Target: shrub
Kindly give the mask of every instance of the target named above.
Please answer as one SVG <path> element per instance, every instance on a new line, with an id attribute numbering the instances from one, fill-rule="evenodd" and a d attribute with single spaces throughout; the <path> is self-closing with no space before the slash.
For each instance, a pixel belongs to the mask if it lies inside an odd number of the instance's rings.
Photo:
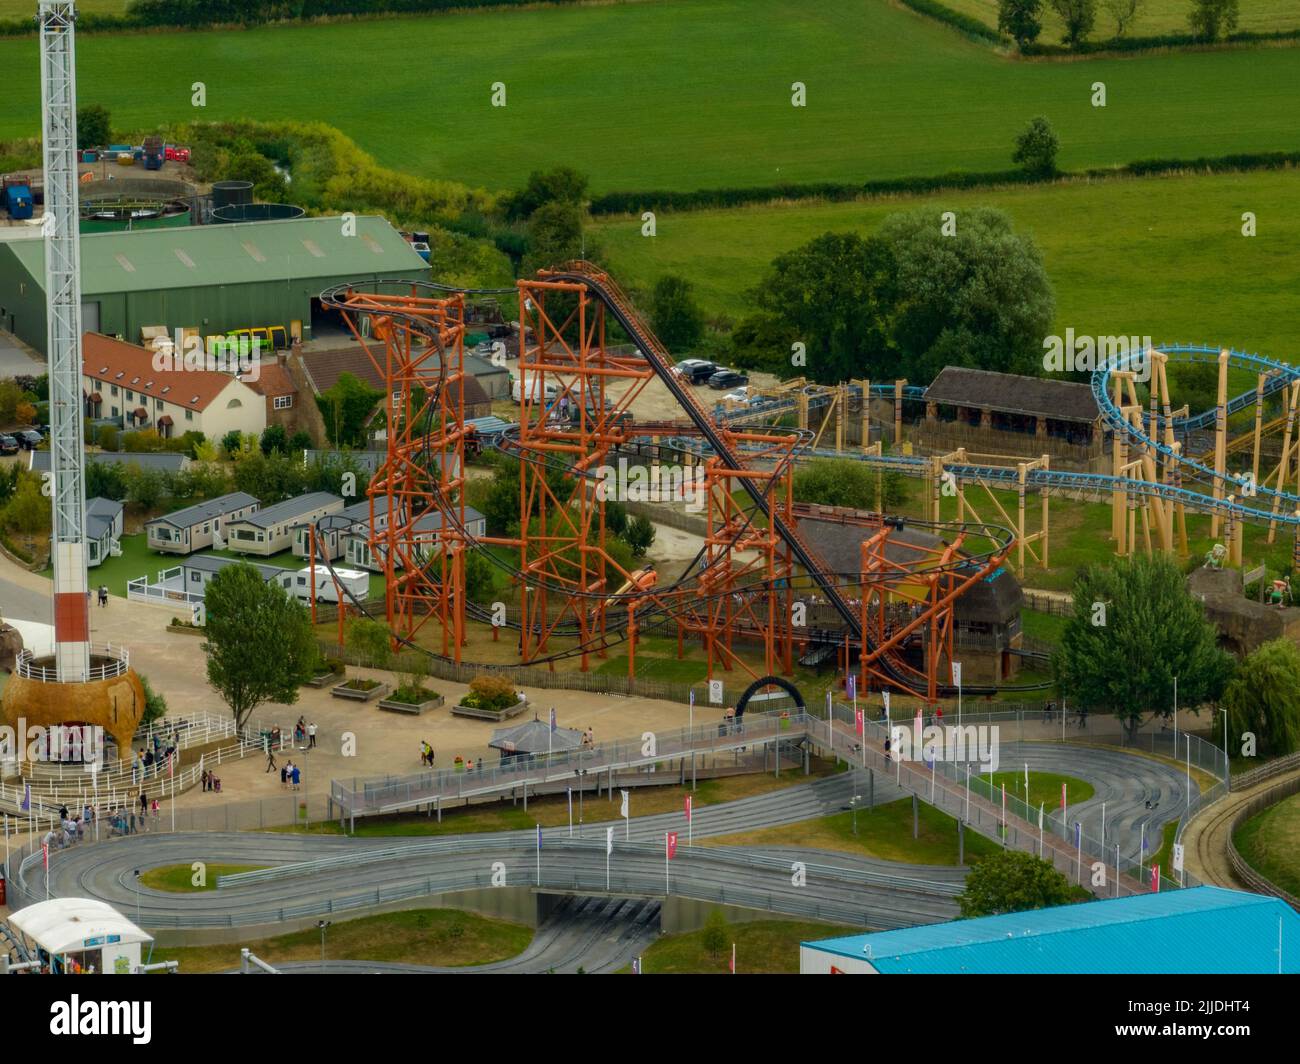
<path id="1" fill-rule="evenodd" d="M 461 705 L 471 708 L 490 710 L 503 710 L 518 703 L 518 695 L 512 684 L 506 678 L 489 675 L 482 675 L 473 680 L 469 686 L 469 690 L 461 700 Z"/>

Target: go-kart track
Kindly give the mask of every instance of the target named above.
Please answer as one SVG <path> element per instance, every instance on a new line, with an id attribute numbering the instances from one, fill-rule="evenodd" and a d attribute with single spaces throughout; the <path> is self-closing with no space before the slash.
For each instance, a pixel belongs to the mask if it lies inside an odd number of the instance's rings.
<path id="1" fill-rule="evenodd" d="M 892 928 L 952 919 L 966 869 L 902 864 L 844 853 L 785 846 L 706 846 L 702 840 L 821 817 L 847 809 L 854 792 L 866 797 L 866 775 L 859 771 L 695 810 L 693 846 L 688 846 L 681 814 L 665 814 L 581 825 L 581 837 L 570 838 L 566 827 L 543 829 L 539 864 L 536 832 L 528 831 L 404 840 L 269 833 L 148 833 L 81 845 L 51 854 L 48 889 L 51 895 L 103 899 L 153 931 L 200 931 L 216 928 L 266 928 L 323 915 L 354 915 L 435 895 L 502 885 L 598 901 L 567 904 L 544 921 L 534 948 L 511 964 L 511 970 L 547 970 L 582 964 L 609 948 L 614 927 L 629 952 L 617 950 L 603 962 L 618 967 L 637 952 L 645 906 L 608 906 L 609 898 L 658 903 L 670 895 L 729 904 L 790 916 L 876 928 Z M 1109 749 L 1036 743 L 1008 743 L 1002 768 L 1059 773 L 1084 779 L 1096 789 L 1091 799 L 1070 806 L 1069 819 L 1095 828 L 1105 803 L 1106 837 L 1134 858 L 1143 836 L 1152 852 L 1164 824 L 1179 817 L 1187 800 L 1185 775 L 1171 765 Z M 221 877 L 216 890 L 185 895 L 140 887 L 134 871 L 197 862 L 267 866 L 260 871 Z M 46 897 L 40 852 L 19 867 L 11 889 L 32 902 Z M 896 800 L 910 793 L 877 771 L 873 795 L 876 805 Z M 679 849 L 666 870 L 664 835 L 679 832 Z M 606 879 L 606 826 L 614 827 L 614 844 Z M 793 885 L 794 862 L 803 862 L 807 883 Z M 864 822 L 872 814 L 862 805 L 857 816 Z"/>

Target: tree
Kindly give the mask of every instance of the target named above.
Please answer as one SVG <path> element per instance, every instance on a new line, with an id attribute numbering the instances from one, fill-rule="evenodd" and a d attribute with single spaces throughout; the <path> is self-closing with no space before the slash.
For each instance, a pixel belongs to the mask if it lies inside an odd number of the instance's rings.
<path id="1" fill-rule="evenodd" d="M 162 719 L 166 715 L 168 708 L 165 697 L 154 690 L 146 676 L 140 675 L 140 679 L 145 695 L 145 711 L 136 727 L 146 727 L 155 721 Z"/>
<path id="2" fill-rule="evenodd" d="M 954 234 L 945 235 L 933 211 L 924 209 L 887 217 L 878 235 L 889 242 L 896 265 L 897 302 L 892 325 L 892 342 L 906 374 L 911 379 L 931 380 L 947 365 L 972 366 L 988 370 L 1031 375 L 1043 372 L 1043 337 L 1051 333 L 1056 303 L 1039 250 L 1030 236 L 1015 233 L 1009 215 L 991 208 L 974 208 L 960 212 Z M 859 370 L 836 379 L 869 375 Z M 873 379 L 888 375 L 871 373 Z"/>
<path id="3" fill-rule="evenodd" d="M 362 445 L 365 439 L 365 424 L 375 407 L 384 397 L 384 391 L 372 387 L 352 374 L 344 372 L 331 387 L 316 397 L 317 404 L 324 418 L 327 436 L 334 447 Z"/>
<path id="4" fill-rule="evenodd" d="M 689 281 L 674 275 L 664 275 L 656 282 L 650 302 L 651 323 L 655 333 L 671 353 L 688 352 L 694 348 L 703 334 L 704 316 L 694 299 L 692 287 Z"/>
<path id="5" fill-rule="evenodd" d="M 1261 645 L 1244 660 L 1224 692 L 1223 701 L 1229 716 L 1228 730 L 1236 737 L 1248 732 L 1256 737 L 1257 753 L 1278 756 L 1289 754 L 1300 748 L 1300 651 L 1290 639 L 1282 638 Z"/>
<path id="6" fill-rule="evenodd" d="M 109 110 L 98 103 L 78 107 L 76 116 L 77 128 L 77 147 L 81 149 L 107 146 L 112 142 L 111 117 Z"/>
<path id="7" fill-rule="evenodd" d="M 827 384 L 855 377 L 887 378 L 899 368 L 891 337 L 892 318 L 897 300 L 896 263 L 889 243 L 877 237 L 865 238 L 853 233 L 827 233 L 775 259 L 759 287 L 749 295 L 757 310 L 739 323 L 732 337 L 732 354 L 735 364 L 768 370 L 780 376 L 806 376 Z"/>
<path id="8" fill-rule="evenodd" d="M 1095 24 L 1097 0 L 1048 0 L 1051 7 L 1063 24 L 1064 29 L 1062 41 L 1073 48 L 1082 42 L 1091 32 Z"/>
<path id="9" fill-rule="evenodd" d="M 227 457 L 232 458 L 236 457 L 241 449 L 242 439 L 242 433 L 238 430 L 230 430 L 221 438 L 221 446 L 223 451 Z"/>
<path id="10" fill-rule="evenodd" d="M 1172 712 L 1175 676 L 1177 680 L 1179 704 L 1189 709 L 1218 698 L 1232 674 L 1233 660 L 1217 645 L 1217 630 L 1205 617 L 1203 606 L 1185 590 L 1181 569 L 1165 557 L 1134 556 L 1106 566 L 1092 565 L 1079 574 L 1073 589 L 1074 615 L 1065 627 L 1053 665 L 1058 688 L 1069 692 L 1071 703 L 1084 709 L 1112 709 L 1132 737 L 1147 714 L 1166 717 Z"/>
<path id="11" fill-rule="evenodd" d="M 289 451 L 287 433 L 283 426 L 278 424 L 267 425 L 260 438 L 260 448 L 263 455 L 269 455 L 274 452 L 283 454 Z"/>
<path id="12" fill-rule="evenodd" d="M 1217 40 L 1221 33 L 1230 34 L 1237 28 L 1239 13 L 1238 0 L 1194 0 L 1189 15 L 1189 23 L 1193 31 L 1197 36 L 1209 41 Z"/>
<path id="13" fill-rule="evenodd" d="M 978 860 L 967 875 L 964 892 L 958 897 L 962 918 L 969 918 L 1046 908 L 1067 904 L 1074 900 L 1075 891 L 1067 878 L 1050 864 L 1031 853 L 1012 850 L 1004 850 Z"/>
<path id="14" fill-rule="evenodd" d="M 300 495 L 306 490 L 306 475 L 301 463 L 286 455 L 275 452 L 268 456 L 262 454 L 259 449 L 243 455 L 235 463 L 233 480 L 235 488 L 259 499 L 264 506 Z"/>
<path id="15" fill-rule="evenodd" d="M 32 536 L 48 530 L 51 526 L 52 512 L 50 500 L 43 495 L 39 478 L 29 474 L 23 477 L 4 509 L 4 524 L 15 531 Z"/>
<path id="16" fill-rule="evenodd" d="M 881 476 L 864 463 L 849 459 L 816 459 L 796 467 L 792 487 L 794 497 L 797 501 L 864 510 L 875 510 L 877 497 L 877 478 Z M 890 471 L 884 473 L 880 485 L 881 502 L 887 510 L 903 504 L 909 498 L 904 475 Z"/>
<path id="17" fill-rule="evenodd" d="M 701 937 L 701 944 L 708 952 L 711 958 L 716 959 L 727 949 L 729 937 L 729 925 L 722 910 L 714 907 L 707 918 Z"/>
<path id="18" fill-rule="evenodd" d="M 493 565 L 481 550 L 472 550 L 465 553 L 465 576 L 466 592 L 470 600 L 479 603 L 486 603 L 494 590 Z"/>
<path id="19" fill-rule="evenodd" d="M 523 261 L 524 273 L 530 273 L 580 258 L 583 254 L 583 213 L 581 207 L 572 203 L 558 201 L 545 204 L 532 213 L 528 225 L 528 250 Z M 564 320 L 562 316 L 553 320 Z"/>
<path id="20" fill-rule="evenodd" d="M 1057 172 L 1056 159 L 1059 149 L 1059 139 L 1045 116 L 1036 116 L 1016 138 L 1012 160 L 1027 173 L 1038 178 L 1049 178 Z"/>
<path id="21" fill-rule="evenodd" d="M 628 521 L 622 537 L 631 549 L 634 557 L 639 558 L 643 557 L 653 543 L 656 535 L 655 527 L 650 520 L 642 516 L 633 516 Z"/>
<path id="22" fill-rule="evenodd" d="M 1115 23 L 1115 39 L 1122 38 L 1126 32 L 1137 20 L 1145 5 L 1145 0 L 1102 0 L 1102 5 Z"/>
<path id="23" fill-rule="evenodd" d="M 506 220 L 515 221 L 526 220 L 539 208 L 549 203 L 558 202 L 582 206 L 585 201 L 589 178 L 570 167 L 559 167 L 550 171 L 532 171 L 524 189 L 505 199 L 503 206 Z"/>
<path id="24" fill-rule="evenodd" d="M 998 29 L 1010 35 L 1021 49 L 1037 39 L 1041 31 L 1041 14 L 1042 0 L 999 0 L 998 9 Z"/>
<path id="25" fill-rule="evenodd" d="M 314 442 L 310 434 L 303 430 L 299 430 L 289 437 L 287 444 L 288 449 L 290 453 L 296 453 L 314 448 Z"/>
<path id="26" fill-rule="evenodd" d="M 126 501 L 147 512 L 157 507 L 167 493 L 168 484 L 165 474 L 160 470 L 150 467 L 143 467 L 134 463 L 127 466 L 125 470 L 126 491 Z"/>
<path id="27" fill-rule="evenodd" d="M 0 426 L 12 425 L 17 419 L 17 411 L 19 404 L 23 402 L 23 390 L 13 379 L 0 380 Z"/>
<path id="28" fill-rule="evenodd" d="M 284 177 L 275 167 L 272 161 L 256 151 L 249 150 L 233 155 L 222 170 L 223 180 L 238 180 L 252 182 L 255 199 L 262 202 L 281 203 L 285 201 L 287 189 Z"/>
<path id="29" fill-rule="evenodd" d="M 392 637 L 387 626 L 381 622 L 363 617 L 355 617 L 348 620 L 346 630 L 346 643 L 369 665 L 376 668 L 386 668 L 391 658 Z"/>
<path id="30" fill-rule="evenodd" d="M 24 401 L 17 404 L 15 415 L 16 419 L 20 425 L 31 425 L 36 420 L 37 412 L 36 406 L 29 402 Z"/>
<path id="31" fill-rule="evenodd" d="M 120 463 L 87 462 L 86 467 L 86 494 L 88 498 L 100 497 L 120 502 L 126 501 L 128 491 L 127 479 Z"/>
<path id="32" fill-rule="evenodd" d="M 307 611 L 276 584 L 267 584 L 252 565 L 241 563 L 224 568 L 210 581 L 205 591 L 207 679 L 230 708 L 237 728 L 243 728 L 255 707 L 267 701 L 290 705 L 297 701 L 299 684 L 309 677 L 318 655 Z"/>
<path id="33" fill-rule="evenodd" d="M 101 448 L 106 451 L 118 451 L 120 444 L 120 431 L 112 424 L 103 424 L 98 427 L 96 435 L 96 441 Z"/>

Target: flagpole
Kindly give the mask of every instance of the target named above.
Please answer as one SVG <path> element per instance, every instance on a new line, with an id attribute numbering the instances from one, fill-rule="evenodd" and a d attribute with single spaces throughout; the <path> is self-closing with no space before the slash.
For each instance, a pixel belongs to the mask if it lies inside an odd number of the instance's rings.
<path id="1" fill-rule="evenodd" d="M 542 837 L 540 824 L 537 824 L 537 884 L 540 888 L 540 856 Z"/>
<path id="2" fill-rule="evenodd" d="M 965 820 L 968 824 L 970 820 L 969 814 L 970 800 L 970 762 L 966 761 L 966 784 L 965 807 Z"/>
<path id="3" fill-rule="evenodd" d="M 669 850 L 669 836 L 667 832 L 665 835 L 665 865 L 666 887 L 666 895 L 670 894 Z"/>
<path id="4" fill-rule="evenodd" d="M 567 788 L 568 812 L 568 828 L 569 838 L 573 837 L 572 799 L 572 787 Z"/>

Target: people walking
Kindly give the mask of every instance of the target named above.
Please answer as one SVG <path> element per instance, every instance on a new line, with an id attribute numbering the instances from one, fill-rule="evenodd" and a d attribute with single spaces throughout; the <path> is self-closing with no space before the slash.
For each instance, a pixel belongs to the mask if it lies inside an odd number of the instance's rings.
<path id="1" fill-rule="evenodd" d="M 315 748 L 316 746 L 317 725 L 312 721 L 308 726 L 307 732 L 308 736 L 308 748 Z"/>
<path id="2" fill-rule="evenodd" d="M 106 585 L 100 585 L 98 589 L 98 601 L 100 608 L 104 608 L 108 605 L 109 592 Z"/>
<path id="3" fill-rule="evenodd" d="M 295 792 L 300 789 L 300 771 L 299 766 L 293 764 L 291 775 L 291 782 L 292 788 Z"/>
<path id="4" fill-rule="evenodd" d="M 274 750 L 272 745 L 268 742 L 266 745 L 267 763 L 265 771 L 268 773 L 279 767 L 276 762 L 274 756 Z"/>

